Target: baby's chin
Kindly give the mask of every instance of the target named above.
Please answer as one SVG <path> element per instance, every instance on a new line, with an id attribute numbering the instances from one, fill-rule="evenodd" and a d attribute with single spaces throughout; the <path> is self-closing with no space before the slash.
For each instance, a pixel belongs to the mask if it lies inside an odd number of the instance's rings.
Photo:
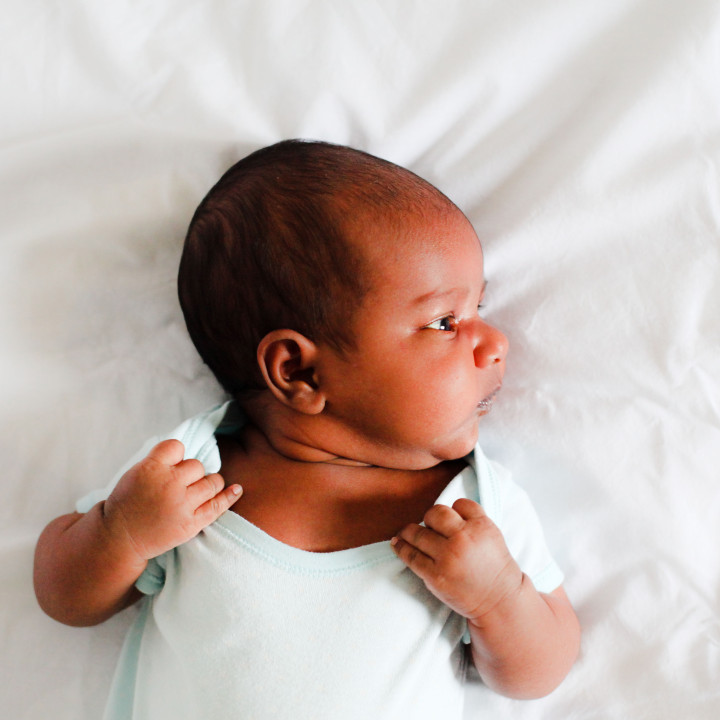
<path id="1" fill-rule="evenodd" d="M 477 443 L 479 430 L 476 421 L 471 428 L 465 433 L 449 442 L 437 450 L 433 453 L 439 462 L 453 461 L 461 459 L 472 453 Z"/>
<path id="2" fill-rule="evenodd" d="M 475 441 L 456 444 L 426 451 L 407 451 L 399 456 L 390 458 L 384 457 L 377 462 L 367 463 L 371 466 L 382 467 L 390 469 L 417 471 L 427 470 L 446 462 L 453 462 L 464 458 L 474 450 Z"/>
<path id="3" fill-rule="evenodd" d="M 449 437 L 439 438 L 425 446 L 408 444 L 400 445 L 385 445 L 379 444 L 372 453 L 367 453 L 367 457 L 363 457 L 363 464 L 391 469 L 410 470 L 425 470 L 445 462 L 450 462 L 462 459 L 473 452 L 478 439 L 478 423 L 476 418 L 475 421 L 467 424 L 459 431 L 454 433 Z"/>

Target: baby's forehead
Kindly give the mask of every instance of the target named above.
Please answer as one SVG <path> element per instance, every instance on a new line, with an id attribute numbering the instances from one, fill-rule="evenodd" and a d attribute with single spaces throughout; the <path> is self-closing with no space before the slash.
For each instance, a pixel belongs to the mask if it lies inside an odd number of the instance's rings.
<path id="1" fill-rule="evenodd" d="M 385 216 L 359 217 L 354 224 L 349 240 L 361 257 L 373 291 L 386 290 L 389 286 L 399 282 L 406 284 L 408 276 L 426 280 L 426 284 L 434 285 L 442 266 L 450 256 L 457 258 L 468 265 L 482 264 L 482 248 L 473 228 L 465 216 L 457 207 L 451 205 L 440 208 L 425 207 L 420 210 L 400 207 Z"/>
<path id="2" fill-rule="evenodd" d="M 379 208 L 360 203 L 346 215 L 345 230 L 347 240 L 364 251 L 369 261 L 385 260 L 393 251 L 428 252 L 428 245 L 432 250 L 433 243 L 441 243 L 452 237 L 458 227 L 472 227 L 465 216 L 452 202 L 437 202 L 429 199 L 423 202 L 417 202 L 413 199 L 409 202 L 400 201 L 394 205 Z"/>

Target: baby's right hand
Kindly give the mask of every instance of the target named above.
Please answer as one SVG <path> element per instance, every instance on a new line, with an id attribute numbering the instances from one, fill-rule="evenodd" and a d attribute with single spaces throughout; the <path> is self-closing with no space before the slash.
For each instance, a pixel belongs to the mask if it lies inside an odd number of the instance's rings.
<path id="1" fill-rule="evenodd" d="M 213 522 L 236 502 L 243 489 L 237 484 L 224 489 L 224 479 L 217 473 L 206 475 L 202 464 L 195 459 L 183 460 L 185 446 L 177 440 L 166 440 L 155 446 L 147 456 L 124 474 L 104 504 L 103 513 L 109 531 L 120 541 L 126 541 L 141 560 L 147 561 L 191 539 Z"/>

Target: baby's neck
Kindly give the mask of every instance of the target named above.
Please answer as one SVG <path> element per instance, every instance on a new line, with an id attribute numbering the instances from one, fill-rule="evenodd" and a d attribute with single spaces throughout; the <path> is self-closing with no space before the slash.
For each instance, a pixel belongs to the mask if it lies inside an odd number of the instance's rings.
<path id="1" fill-rule="evenodd" d="M 347 462 L 341 457 L 318 461 L 302 460 L 282 454 L 254 426 L 248 425 L 237 438 L 219 438 L 222 467 L 220 471 L 227 484 L 240 483 L 245 493 L 232 509 L 276 539 L 302 549 L 320 552 L 349 548 L 389 539 L 408 523 L 420 521 L 448 483 L 464 466 L 464 461 L 442 463 L 424 470 L 399 470 Z"/>
<path id="2" fill-rule="evenodd" d="M 290 436 L 282 434 L 276 434 L 271 438 L 261 435 L 260 444 L 265 445 L 265 450 L 273 452 L 282 458 L 303 463 L 322 464 L 351 467 L 373 467 L 370 463 L 334 454 L 319 447 L 301 442 Z"/>
<path id="3" fill-rule="evenodd" d="M 280 437 L 276 435 L 270 438 L 252 424 L 247 424 L 235 438 L 242 451 L 243 461 L 255 467 L 262 467 L 268 474 L 286 473 L 293 478 L 293 484 L 300 482 L 307 486 L 341 483 L 360 488 L 364 485 L 372 485 L 371 478 L 383 478 L 386 482 L 393 478 L 405 477 L 411 479 L 412 484 L 419 483 L 421 477 L 436 475 L 435 469 L 443 466 L 462 467 L 466 464 L 463 459 L 449 463 L 438 463 L 428 468 L 415 469 L 386 467 L 348 457 L 333 454 L 320 448 L 297 441 L 290 437 Z"/>

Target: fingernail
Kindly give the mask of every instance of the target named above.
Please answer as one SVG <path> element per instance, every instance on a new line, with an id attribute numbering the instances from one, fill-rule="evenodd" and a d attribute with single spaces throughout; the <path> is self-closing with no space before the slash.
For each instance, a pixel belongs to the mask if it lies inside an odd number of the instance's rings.
<path id="1" fill-rule="evenodd" d="M 397 544 L 398 540 L 398 539 L 395 535 L 390 541 L 391 546 L 395 546 Z"/>
<path id="2" fill-rule="evenodd" d="M 238 485 L 234 485 L 232 489 L 233 494 L 237 496 L 241 495 L 243 491 L 243 488 Z"/>

